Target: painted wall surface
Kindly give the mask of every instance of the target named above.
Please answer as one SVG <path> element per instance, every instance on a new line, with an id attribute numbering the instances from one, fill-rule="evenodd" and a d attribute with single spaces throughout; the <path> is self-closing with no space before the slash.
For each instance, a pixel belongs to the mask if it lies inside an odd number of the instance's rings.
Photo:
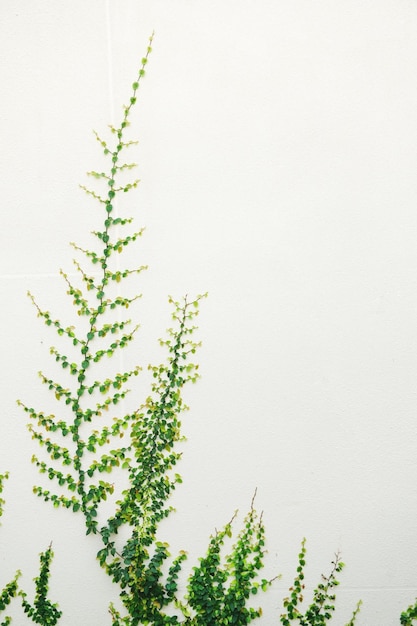
<path id="1" fill-rule="evenodd" d="M 50 400 L 36 377 L 39 369 L 55 372 L 48 350 L 56 339 L 37 318 L 25 294 L 29 288 L 43 305 L 64 320 L 71 314 L 58 268 L 72 269 L 70 241 L 86 242 L 86 234 L 97 225 L 95 208 L 78 188 L 87 170 L 100 168 L 100 153 L 91 131 L 118 120 L 151 31 L 155 30 L 154 46 L 131 131 L 141 139 L 137 154 L 141 187 L 130 201 L 139 225 L 146 225 L 147 234 L 135 250 L 135 261 L 151 265 L 139 284 L 144 296 L 136 311 L 142 323 L 141 337 L 125 361 L 147 363 L 155 353 L 154 341 L 170 322 L 166 296 L 210 292 L 200 317 L 202 380 L 185 395 L 191 409 L 183 421 L 187 439 L 181 471 L 184 481 L 173 500 L 177 510 L 165 533 L 174 548 L 188 549 L 190 566 L 204 551 L 209 534 L 228 520 L 237 507 L 244 514 L 257 487 L 257 507 L 263 511 L 269 539 L 265 575 L 283 574 L 264 599 L 263 626 L 277 625 L 281 602 L 294 574 L 301 538 L 308 537 L 308 585 L 315 585 L 339 548 L 347 566 L 342 576 L 335 626 L 346 624 L 359 597 L 364 603 L 358 625 L 393 626 L 417 594 L 417 332 L 417 3 L 412 0 L 255 0 L 2 0 L 0 7 L 1 146 L 0 313 L 2 411 L 0 425 L 0 470 L 10 470 L 0 537 L 0 588 L 18 567 L 25 572 L 21 583 L 30 591 L 39 553 L 52 539 L 56 554 L 50 591 L 65 613 L 60 626 L 102 626 L 109 623 L 107 605 L 115 591 L 92 557 L 98 546 L 84 535 L 82 520 L 64 511 L 51 509 L 32 494 L 30 486 L 39 479 L 29 459 L 36 450 L 15 399 L 47 407 Z"/>

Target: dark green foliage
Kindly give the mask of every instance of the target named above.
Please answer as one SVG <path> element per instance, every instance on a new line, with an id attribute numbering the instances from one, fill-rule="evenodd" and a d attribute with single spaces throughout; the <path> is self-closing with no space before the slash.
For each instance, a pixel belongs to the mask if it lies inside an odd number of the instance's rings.
<path id="1" fill-rule="evenodd" d="M 286 597 L 283 602 L 285 612 L 281 615 L 280 619 L 282 626 L 290 626 L 297 623 L 301 626 L 323 626 L 328 623 L 333 616 L 335 609 L 335 604 L 336 596 L 333 590 L 340 584 L 336 576 L 342 571 L 344 564 L 340 559 L 340 555 L 336 553 L 334 561 L 332 561 L 332 569 L 330 573 L 327 577 L 322 574 L 322 580 L 315 589 L 312 601 L 304 613 L 301 605 L 304 600 L 305 578 L 304 571 L 306 563 L 305 557 L 306 557 L 305 539 L 303 539 L 300 550 L 297 571 L 293 585 L 289 590 L 291 595 Z M 350 621 L 346 626 L 354 626 L 360 606 L 360 601 L 354 612 Z"/>
<path id="2" fill-rule="evenodd" d="M 18 590 L 18 579 L 21 574 L 19 570 L 10 582 L 6 584 L 4 588 L 0 592 L 0 614 L 5 610 L 10 603 L 12 599 L 17 596 Z M 11 621 L 11 617 L 5 617 L 5 621 L 1 622 L 0 626 L 7 626 Z"/>
<path id="3" fill-rule="evenodd" d="M 413 626 L 417 621 L 417 602 L 413 605 L 409 606 L 406 611 L 402 612 L 401 616 L 400 617 L 400 624 L 403 626 Z"/>
<path id="4" fill-rule="evenodd" d="M 50 546 L 46 552 L 40 555 L 40 571 L 39 576 L 35 579 L 36 587 L 36 595 L 33 608 L 26 600 L 26 594 L 23 590 L 19 589 L 18 580 L 21 575 L 20 571 L 17 572 L 12 580 L 0 592 L 0 613 L 2 613 L 10 603 L 12 599 L 18 595 L 22 597 L 22 605 L 25 612 L 32 622 L 46 626 L 54 626 L 58 621 L 62 614 L 58 609 L 56 604 L 52 604 L 48 599 L 48 585 L 50 564 L 53 556 Z M 3 490 L 3 481 L 8 478 L 8 472 L 0 476 L 0 495 Z M 0 626 L 8 626 L 12 621 L 10 617 L 5 617 Z M 2 514 L 2 506 L 5 504 L 4 499 L 0 498 L 0 517 Z"/>
<path id="5" fill-rule="evenodd" d="M 235 517 L 220 531 L 211 538 L 205 557 L 201 558 L 199 566 L 193 568 L 193 573 L 189 579 L 187 600 L 195 615 L 191 623 L 196 626 L 219 626 L 231 624 L 241 626 L 248 624 L 263 613 L 261 608 L 248 607 L 247 603 L 251 596 L 255 596 L 259 590 L 266 591 L 272 582 L 264 579 L 258 582 L 256 578 L 263 565 L 265 531 L 261 517 L 259 520 L 253 504 L 244 521 L 244 525 L 230 554 L 222 560 L 221 551 L 226 538 L 232 536 L 232 523 Z"/>
<path id="6" fill-rule="evenodd" d="M 55 626 L 62 614 L 56 604 L 51 603 L 48 597 L 48 586 L 50 571 L 50 567 L 53 556 L 51 545 L 47 550 L 40 555 L 40 571 L 39 576 L 34 579 L 36 590 L 33 606 L 26 600 L 27 594 L 22 591 L 19 593 L 22 597 L 22 605 L 26 614 L 29 616 L 34 623 L 44 626 Z"/>

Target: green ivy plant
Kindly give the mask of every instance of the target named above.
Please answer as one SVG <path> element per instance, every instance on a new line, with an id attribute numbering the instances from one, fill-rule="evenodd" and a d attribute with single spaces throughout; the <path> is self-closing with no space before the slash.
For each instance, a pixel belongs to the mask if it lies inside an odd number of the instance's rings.
<path id="1" fill-rule="evenodd" d="M 194 569 L 188 583 L 188 603 L 195 613 L 195 618 L 188 622 L 196 626 L 210 626 L 234 624 L 239 625 L 249 624 L 253 620 L 262 615 L 262 608 L 247 607 L 247 602 L 252 595 L 256 595 L 260 591 L 266 591 L 273 581 L 268 579 L 256 580 L 259 571 L 263 566 L 265 531 L 262 521 L 262 516 L 258 516 L 252 499 L 251 508 L 244 521 L 244 525 L 231 552 L 222 560 L 221 553 L 226 537 L 231 537 L 232 533 L 231 526 L 236 516 L 220 531 L 211 537 L 206 556 L 200 559 L 200 565 Z"/>
<path id="2" fill-rule="evenodd" d="M 306 539 L 304 538 L 302 542 L 298 560 L 297 572 L 292 587 L 289 588 L 290 595 L 284 599 L 283 604 L 285 611 L 280 617 L 282 626 L 291 626 L 294 624 L 299 624 L 299 626 L 324 626 L 332 619 L 335 609 L 335 603 L 336 597 L 334 590 L 339 584 L 337 577 L 343 569 L 345 565 L 340 559 L 340 554 L 336 553 L 332 565 L 331 573 L 327 576 L 322 575 L 322 579 L 315 589 L 313 595 L 312 601 L 305 611 L 301 607 L 304 600 L 306 555 Z M 354 626 L 361 604 L 359 600 L 350 620 L 346 626 Z"/>
<path id="3" fill-rule="evenodd" d="M 34 486 L 35 494 L 55 507 L 63 507 L 84 517 L 86 533 L 94 535 L 102 542 L 96 559 L 118 589 L 119 604 L 110 603 L 109 610 L 112 626 L 160 626 L 165 625 L 212 626 L 243 626 L 262 616 L 262 609 L 251 604 L 258 593 L 268 589 L 273 581 L 260 578 L 265 552 L 265 530 L 262 518 L 252 504 L 240 531 L 229 549 L 236 513 L 224 527 L 211 536 L 206 553 L 188 575 L 185 590 L 181 591 L 177 582 L 188 555 L 183 550 L 172 558 L 168 544 L 158 538 L 159 525 L 173 510 L 169 503 L 170 497 L 182 479 L 175 469 L 181 457 L 177 444 L 184 439 L 181 433 L 181 415 L 187 408 L 182 398 L 183 387 L 198 380 L 198 367 L 193 358 L 200 344 L 195 338 L 195 321 L 203 295 L 168 300 L 172 310 L 172 326 L 160 343 L 166 354 L 165 362 L 148 366 L 152 379 L 149 393 L 133 410 L 125 409 L 128 385 L 142 370 L 140 364 L 121 372 L 112 369 L 110 359 L 132 344 L 140 326 L 122 315 L 141 295 L 129 297 L 118 291 L 123 284 L 145 270 L 147 266 L 119 269 L 119 259 L 124 250 L 140 239 L 144 229 L 132 230 L 133 218 L 119 213 L 119 198 L 138 186 L 139 179 L 125 179 L 136 166 L 126 155 L 137 142 L 125 138 L 152 47 L 152 35 L 119 125 L 110 127 L 109 139 L 94 133 L 107 161 L 107 170 L 87 172 L 98 187 L 81 187 L 99 209 L 99 227 L 92 233 L 94 243 L 90 249 L 73 243 L 75 275 L 60 271 L 78 321 L 73 325 L 66 325 L 41 306 L 33 295 L 29 294 L 38 315 L 65 343 L 66 349 L 51 347 L 49 352 L 62 370 L 62 380 L 40 371 L 40 380 L 50 391 L 57 404 L 56 413 L 50 414 L 19 401 L 30 420 L 29 431 L 46 454 L 32 457 L 33 464 L 55 485 L 49 489 L 42 485 Z M 282 626 L 325 626 L 335 613 L 335 589 L 344 564 L 336 553 L 329 576 L 322 577 L 307 608 L 303 607 L 306 547 L 303 539 L 294 582 L 283 602 Z M 20 595 L 25 613 L 32 622 L 46 626 L 56 626 L 61 616 L 58 606 L 48 599 L 48 585 L 53 554 L 51 545 L 40 556 L 40 572 L 35 581 L 35 598 L 31 604 L 18 584 L 20 572 L 0 591 L 0 613 L 4 612 L 13 598 Z M 410 626 L 417 621 L 417 603 L 401 613 L 400 624 Z M 347 626 L 355 626 L 362 601 L 357 605 Z M 4 502 L 1 495 L 6 474 L 0 475 L 0 517 Z M 6 616 L 0 626 L 10 625 L 11 618 Z"/>
<path id="4" fill-rule="evenodd" d="M 27 594 L 22 590 L 18 593 L 22 598 L 22 605 L 25 612 L 32 622 L 46 626 L 55 626 L 58 622 L 62 614 L 56 603 L 52 603 L 48 598 L 49 586 L 50 568 L 53 557 L 52 547 L 50 544 L 46 551 L 40 554 L 40 569 L 39 576 L 34 579 L 36 592 L 34 600 L 32 605 L 27 599 Z"/>
<path id="5" fill-rule="evenodd" d="M 13 579 L 4 586 L 2 590 L 0 590 L 0 615 L 4 612 L 12 600 L 18 594 L 18 580 L 22 572 L 17 571 Z M 3 509 L 5 502 L 4 498 L 1 495 L 4 490 L 4 481 L 8 479 L 9 475 L 7 471 L 3 474 L 0 474 L 0 517 L 3 515 Z M 7 616 L 1 623 L 0 626 L 6 626 L 11 623 L 11 618 Z"/>
<path id="6" fill-rule="evenodd" d="M 0 517 L 3 515 L 3 509 L 5 502 L 4 498 L 1 495 L 3 493 L 4 489 L 4 481 L 8 479 L 9 477 L 8 471 L 3 474 L 0 474 Z"/>
<path id="7" fill-rule="evenodd" d="M 9 605 L 12 599 L 18 596 L 22 597 L 22 604 L 24 611 L 33 623 L 40 624 L 43 626 L 55 626 L 62 614 L 57 605 L 50 602 L 48 598 L 50 569 L 51 562 L 53 558 L 53 553 L 50 545 L 47 550 L 40 555 L 40 569 L 39 576 L 35 578 L 36 594 L 33 606 L 26 600 L 27 594 L 19 587 L 18 580 L 22 574 L 19 569 L 14 577 L 0 592 L 0 614 L 4 612 Z M 4 482 L 9 476 L 7 472 L 0 475 L 0 494 L 3 492 Z M 6 616 L 0 626 L 7 626 L 13 622 L 10 616 Z M 0 496 L 0 517 L 3 513 L 4 499 Z"/>
<path id="8" fill-rule="evenodd" d="M 400 620 L 400 624 L 403 626 L 414 626 L 417 622 L 417 600 L 414 604 L 409 606 L 406 610 L 401 613 Z"/>
<path id="9" fill-rule="evenodd" d="M 158 525 L 173 511 L 168 500 L 182 478 L 175 470 L 181 455 L 176 446 L 182 440 L 181 415 L 186 408 L 182 396 L 183 387 L 198 380 L 198 367 L 192 360 L 200 343 L 195 340 L 195 321 L 203 295 L 169 300 L 172 310 L 172 326 L 160 343 L 166 353 L 166 362 L 148 366 L 152 376 L 150 394 L 132 411 L 123 411 L 128 383 L 141 372 L 141 366 L 99 377 L 103 362 L 109 368 L 108 359 L 131 344 L 139 327 L 120 315 L 140 296 L 120 296 L 119 287 L 129 278 L 142 272 L 146 267 L 119 269 L 118 260 L 122 252 L 141 237 L 143 230 L 131 230 L 133 218 L 119 215 L 118 198 L 138 186 L 138 179 L 126 180 L 125 175 L 137 165 L 124 157 L 136 142 L 124 138 L 152 46 L 151 37 L 119 126 L 110 126 L 110 139 L 94 134 L 109 164 L 105 172 L 92 171 L 88 173 L 98 184 L 98 188 L 82 187 L 101 212 L 101 225 L 93 233 L 94 247 L 88 249 L 73 243 L 72 247 L 84 261 L 74 260 L 76 278 L 60 271 L 79 321 L 76 325 L 66 325 L 38 304 L 33 295 L 29 294 L 40 319 L 66 341 L 67 349 L 50 348 L 51 354 L 62 370 L 63 381 L 40 371 L 41 381 L 51 392 L 57 404 L 57 413 L 50 414 L 19 401 L 29 418 L 31 435 L 46 452 L 46 458 L 34 454 L 32 463 L 55 484 L 53 488 L 37 485 L 33 492 L 56 507 L 62 506 L 84 517 L 86 533 L 98 536 L 102 544 L 97 556 L 99 563 L 118 588 L 121 607 L 110 604 L 111 624 L 134 626 L 141 624 L 244 625 L 258 617 L 261 611 L 248 605 L 251 596 L 268 587 L 271 581 L 256 581 L 264 556 L 264 527 L 252 504 L 241 532 L 227 557 L 221 559 L 221 549 L 226 538 L 231 535 L 231 521 L 211 538 L 207 552 L 190 574 L 185 593 L 179 594 L 178 577 L 187 555 L 184 550 L 172 558 L 167 544 L 158 539 Z M 37 579 L 37 595 L 33 606 L 25 605 L 29 615 L 38 616 L 41 605 L 48 613 L 49 624 L 59 617 L 56 607 L 45 602 L 44 578 Z M 102 503 L 113 510 L 103 518 Z M 49 563 L 50 553 L 45 553 L 43 563 Z"/>

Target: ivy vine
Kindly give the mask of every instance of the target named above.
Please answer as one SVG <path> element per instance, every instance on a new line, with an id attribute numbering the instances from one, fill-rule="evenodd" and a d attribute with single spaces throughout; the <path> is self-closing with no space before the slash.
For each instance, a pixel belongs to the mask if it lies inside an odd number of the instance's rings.
<path id="1" fill-rule="evenodd" d="M 50 354 L 63 371 L 64 380 L 40 372 L 41 381 L 51 392 L 57 404 L 57 413 L 49 414 L 24 402 L 18 402 L 30 419 L 29 428 L 32 436 L 45 451 L 47 456 L 33 455 L 32 462 L 55 486 L 51 488 L 36 484 L 34 494 L 56 507 L 62 506 L 84 517 L 86 533 L 97 535 L 103 544 L 97 555 L 99 563 L 118 588 L 124 614 L 112 603 L 109 608 L 112 624 L 135 626 L 141 624 L 247 624 L 260 614 L 260 610 L 246 605 L 253 595 L 269 586 L 270 581 L 255 581 L 264 556 L 264 527 L 252 505 L 236 541 L 224 563 L 220 559 L 220 548 L 231 533 L 231 522 L 211 538 L 207 553 L 189 575 L 186 591 L 179 593 L 178 578 L 186 557 L 185 550 L 171 558 L 168 545 L 157 538 L 159 523 L 171 514 L 170 497 L 182 479 L 176 468 L 181 456 L 176 444 L 182 440 L 181 415 L 186 408 L 182 396 L 183 388 L 198 379 L 198 365 L 192 360 L 200 344 L 195 338 L 195 321 L 203 295 L 169 300 L 172 310 L 172 326 L 160 343 L 166 353 L 166 362 L 148 365 L 153 379 L 149 393 L 133 412 L 115 414 L 128 393 L 127 384 L 141 372 L 141 366 L 99 378 L 96 373 L 98 365 L 133 343 L 139 327 L 119 313 L 131 306 L 140 296 L 126 297 L 118 289 L 128 279 L 141 273 L 147 266 L 119 270 L 119 255 L 142 236 L 144 229 L 132 230 L 133 217 L 118 215 L 118 197 L 137 187 L 139 179 L 125 180 L 125 175 L 137 166 L 124 156 L 137 143 L 125 137 L 152 46 L 152 35 L 119 125 L 110 127 L 110 138 L 94 133 L 108 163 L 108 170 L 88 172 L 99 187 L 81 187 L 101 211 L 101 226 L 92 233 L 96 247 L 90 249 L 71 243 L 79 258 L 74 259 L 75 278 L 61 270 L 61 275 L 80 323 L 68 326 L 40 305 L 35 297 L 29 293 L 38 317 L 68 343 L 68 350 L 51 346 Z M 24 605 L 29 615 L 36 617 L 43 587 L 41 578 L 34 606 Z M 110 499 L 114 510 L 102 522 L 101 505 Z M 116 469 L 124 489 L 116 495 L 113 474 Z M 58 617 L 53 605 L 45 604 L 52 620 Z"/>

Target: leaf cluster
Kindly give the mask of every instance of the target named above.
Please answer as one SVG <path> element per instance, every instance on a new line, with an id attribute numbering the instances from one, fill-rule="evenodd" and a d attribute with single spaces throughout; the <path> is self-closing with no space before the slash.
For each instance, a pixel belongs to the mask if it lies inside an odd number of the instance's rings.
<path id="1" fill-rule="evenodd" d="M 0 590 L 0 614 L 4 612 L 11 602 L 14 597 L 21 596 L 22 606 L 25 612 L 32 622 L 44 626 L 55 626 L 62 614 L 57 605 L 52 603 L 48 598 L 49 587 L 50 567 L 53 556 L 51 545 L 45 552 L 40 554 L 40 567 L 39 576 L 35 578 L 36 594 L 33 606 L 27 600 L 27 595 L 19 586 L 18 581 L 22 573 L 18 570 L 13 579 Z M 2 493 L 4 480 L 8 478 L 8 473 L 0 475 L 0 493 Z M 0 626 L 8 626 L 12 621 L 11 617 L 6 615 Z M 4 506 L 4 499 L 0 499 L 0 504 Z M 0 506 L 0 514 L 3 512 Z"/>
<path id="2" fill-rule="evenodd" d="M 55 626 L 58 622 L 62 614 L 56 603 L 52 603 L 48 597 L 49 587 L 50 567 L 53 556 L 52 546 L 50 545 L 45 552 L 40 554 L 40 569 L 39 576 L 35 578 L 35 587 L 36 591 L 34 600 L 32 605 L 27 599 L 27 594 L 21 590 L 22 604 L 23 608 L 28 617 L 35 623 L 44 626 Z"/>
<path id="3" fill-rule="evenodd" d="M 406 610 L 402 612 L 400 618 L 400 622 L 401 626 L 413 626 L 417 621 L 417 600 L 414 604 L 409 606 Z"/>
<path id="4" fill-rule="evenodd" d="M 261 517 L 259 518 L 252 501 L 252 506 L 244 521 L 243 527 L 239 534 L 231 552 L 222 559 L 222 550 L 225 538 L 232 536 L 232 523 L 236 516 L 220 531 L 212 536 L 205 557 L 201 558 L 199 566 L 193 568 L 193 572 L 188 581 L 187 601 L 194 613 L 194 618 L 189 622 L 196 626 L 236 625 L 243 626 L 261 616 L 263 609 L 247 606 L 248 601 L 260 591 L 266 591 L 273 581 L 264 579 L 258 581 L 257 576 L 263 565 L 265 538 L 265 529 Z"/>
<path id="5" fill-rule="evenodd" d="M 298 564 L 293 584 L 289 589 L 290 595 L 284 599 L 283 604 L 285 611 L 280 617 L 281 625 L 288 626 L 297 623 L 301 626 L 323 626 L 329 622 L 332 618 L 335 610 L 335 604 L 336 598 L 335 589 L 339 584 L 338 576 L 344 567 L 344 563 L 340 559 L 340 554 L 336 553 L 332 564 L 332 568 L 328 576 L 322 575 L 322 579 L 314 590 L 312 601 L 305 611 L 301 606 L 304 600 L 306 555 L 306 541 L 304 537 L 298 557 Z M 357 605 L 349 622 L 346 626 L 353 626 L 356 622 L 356 617 L 360 609 L 361 601 Z"/>

